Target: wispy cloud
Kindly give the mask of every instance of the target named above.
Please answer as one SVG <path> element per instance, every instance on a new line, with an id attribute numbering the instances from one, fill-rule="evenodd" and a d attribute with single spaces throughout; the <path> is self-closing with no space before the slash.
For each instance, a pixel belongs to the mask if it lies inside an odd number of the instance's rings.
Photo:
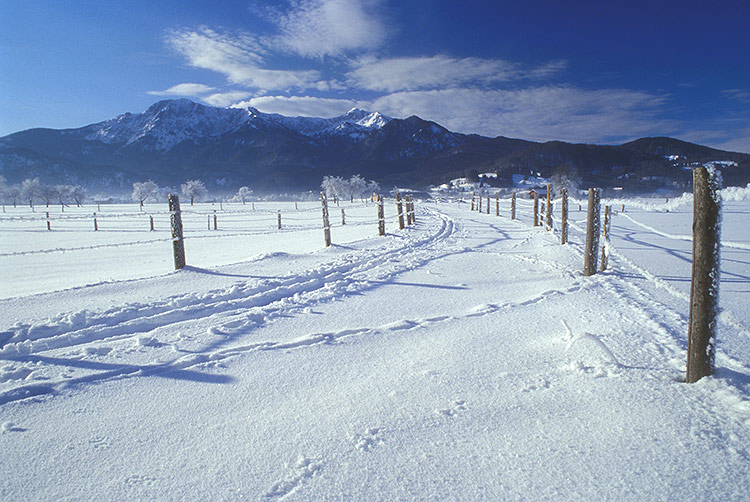
<path id="1" fill-rule="evenodd" d="M 348 77 L 352 85 L 369 90 L 389 92 L 474 85 L 486 86 L 509 80 L 528 78 L 545 78 L 563 69 L 567 63 L 563 61 L 555 61 L 536 68 L 525 68 L 520 64 L 503 60 L 476 58 L 454 58 L 443 54 L 429 57 L 411 57 L 380 59 L 369 57 L 354 61 Z"/>
<path id="2" fill-rule="evenodd" d="M 171 48 L 186 58 L 189 65 L 198 68 L 214 71 L 224 75 L 230 83 L 237 84 L 264 90 L 279 89 L 295 89 L 318 88 L 322 86 L 320 72 L 313 70 L 279 70 L 263 68 L 265 50 L 254 35 L 244 33 L 232 34 L 220 33 L 205 26 L 197 30 L 170 31 L 167 35 L 167 42 Z"/>
<path id="3" fill-rule="evenodd" d="M 251 106 L 265 113 L 276 113 L 287 116 L 330 117 L 341 115 L 356 106 L 366 107 L 371 103 L 363 103 L 358 101 L 347 99 L 324 98 L 309 96 L 261 96 L 237 103 L 233 106 L 242 108 Z"/>
<path id="4" fill-rule="evenodd" d="M 729 89 L 721 91 L 723 95 L 729 98 L 737 100 L 744 103 L 750 103 L 750 91 L 742 89 Z"/>
<path id="5" fill-rule="evenodd" d="M 515 90 L 490 90 L 455 88 L 451 89 L 392 93 L 373 100 L 373 107 L 386 114 L 398 117 L 415 115 L 438 122 L 455 131 L 493 136 L 500 135 L 542 141 L 555 139 L 576 142 L 604 142 L 673 130 L 676 124 L 655 118 L 665 101 L 664 97 L 642 92 L 620 89 L 588 90 L 564 86 L 544 86 Z"/>
<path id="6" fill-rule="evenodd" d="M 181 83 L 162 91 L 148 91 L 146 94 L 158 96 L 176 96 L 195 97 L 203 95 L 215 90 L 216 88 L 204 84 L 196 83 Z"/>
<path id="7" fill-rule="evenodd" d="M 378 47 L 386 38 L 387 30 L 377 11 L 381 2 L 377 0 L 294 0 L 290 11 L 277 15 L 275 21 L 280 33 L 271 40 L 287 50 L 306 57 L 320 58 L 326 56 L 337 56 L 351 50 L 370 49 Z"/>

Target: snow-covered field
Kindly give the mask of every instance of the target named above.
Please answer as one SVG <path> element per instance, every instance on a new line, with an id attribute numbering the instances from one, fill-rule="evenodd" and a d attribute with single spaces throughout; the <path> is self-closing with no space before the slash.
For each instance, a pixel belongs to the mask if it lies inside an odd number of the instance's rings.
<path id="1" fill-rule="evenodd" d="M 135 205 L 50 209 L 51 232 L 46 230 L 45 208 L 5 208 L 0 224 L 0 500 L 748 500 L 750 480 L 750 199 L 724 202 L 721 302 L 716 375 L 692 385 L 684 384 L 691 259 L 692 202 L 635 200 L 614 203 L 609 270 L 589 278 L 581 275 L 585 208 L 571 202 L 571 244 L 561 247 L 557 233 L 531 226 L 531 201 L 519 199 L 518 220 L 509 220 L 508 200 L 501 200 L 501 215 L 472 212 L 464 201 L 417 202 L 417 225 L 398 231 L 393 201 L 386 202 L 387 236 L 378 237 L 375 204 L 345 203 L 346 225 L 341 225 L 340 207 L 331 206 L 333 247 L 325 249 L 319 203 L 277 203 L 183 206 L 188 268 L 174 272 L 166 205 L 147 204 L 142 213 Z M 282 210 L 282 230 L 277 230 L 277 211 Z"/>

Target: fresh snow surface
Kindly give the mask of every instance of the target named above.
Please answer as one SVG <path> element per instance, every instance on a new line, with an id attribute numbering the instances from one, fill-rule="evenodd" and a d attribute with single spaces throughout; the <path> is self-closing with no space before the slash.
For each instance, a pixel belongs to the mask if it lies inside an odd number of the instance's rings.
<path id="1" fill-rule="evenodd" d="M 0 473 L 0 500 L 746 500 L 750 491 L 750 232 L 750 201 L 725 201 L 716 375 L 690 385 L 683 383 L 686 356 L 692 204 L 670 205 L 651 200 L 614 202 L 608 271 L 587 278 L 581 274 L 585 206 L 571 200 L 570 245 L 560 246 L 558 232 L 531 226 L 531 200 L 518 198 L 518 220 L 509 220 L 509 200 L 500 200 L 500 215 L 471 212 L 466 201 L 416 201 L 417 225 L 398 230 L 394 201 L 386 201 L 387 236 L 377 237 L 376 206 L 370 202 L 330 206 L 333 246 L 324 249 L 319 203 L 268 203 L 183 206 L 188 268 L 174 272 L 166 204 L 103 206 L 97 212 L 99 231 L 93 232 L 93 207 L 49 208 L 52 231 L 46 231 L 46 208 L 6 208 L 0 219 Z M 149 232 L 149 215 L 154 216 L 156 231 Z"/>

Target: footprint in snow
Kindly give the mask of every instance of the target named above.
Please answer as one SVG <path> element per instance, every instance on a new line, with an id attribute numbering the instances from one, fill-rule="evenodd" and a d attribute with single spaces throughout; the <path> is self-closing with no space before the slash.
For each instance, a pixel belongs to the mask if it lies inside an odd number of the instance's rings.
<path id="1" fill-rule="evenodd" d="M 378 444 L 382 443 L 383 439 L 380 437 L 382 429 L 380 428 L 371 428 L 364 434 L 355 434 L 352 439 L 357 449 L 367 452 L 374 448 Z"/>
<path id="2" fill-rule="evenodd" d="M 461 400 L 455 400 L 449 408 L 447 408 L 436 410 L 436 413 L 449 417 L 453 417 L 467 410 L 465 401 Z"/>

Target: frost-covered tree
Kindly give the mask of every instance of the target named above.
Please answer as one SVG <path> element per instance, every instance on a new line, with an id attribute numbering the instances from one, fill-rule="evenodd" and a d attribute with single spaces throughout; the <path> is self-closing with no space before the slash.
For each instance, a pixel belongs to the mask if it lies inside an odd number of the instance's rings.
<path id="1" fill-rule="evenodd" d="M 236 199 L 241 201 L 243 205 L 245 204 L 249 197 L 253 192 L 249 187 L 245 186 L 241 186 L 243 187 L 240 187 L 235 197 Z"/>
<path id="2" fill-rule="evenodd" d="M 368 182 L 367 187 L 367 191 L 369 195 L 375 194 L 379 192 L 380 192 L 381 189 L 379 185 L 376 181 L 372 180 Z"/>
<path id="3" fill-rule="evenodd" d="M 85 189 L 79 185 L 75 185 L 70 195 L 76 203 L 77 207 L 81 207 L 81 206 L 87 195 Z"/>
<path id="4" fill-rule="evenodd" d="M 344 191 L 344 186 L 346 182 L 340 177 L 334 176 L 324 176 L 321 186 L 322 189 L 328 198 L 333 198 L 335 203 L 342 195 Z"/>
<path id="5" fill-rule="evenodd" d="M 133 183 L 133 191 L 130 197 L 134 200 L 139 201 L 141 209 L 143 206 L 145 201 L 150 198 L 156 194 L 158 190 L 158 186 L 154 181 L 149 180 L 144 182 L 137 182 Z"/>
<path id="6" fill-rule="evenodd" d="M 17 207 L 17 202 L 20 196 L 20 187 L 16 185 L 11 185 L 6 188 L 3 192 L 4 199 L 8 201 L 12 201 L 14 207 Z"/>
<path id="7" fill-rule="evenodd" d="M 49 207 L 50 202 L 58 198 L 59 194 L 58 187 L 53 185 L 40 184 L 38 193 L 40 198 L 45 201 L 47 207 Z"/>
<path id="8" fill-rule="evenodd" d="M 22 182 L 20 188 L 20 196 L 24 199 L 29 201 L 29 205 L 33 208 L 33 200 L 39 196 L 41 185 L 39 178 L 28 179 L 28 178 Z"/>
<path id="9" fill-rule="evenodd" d="M 356 196 L 362 198 L 365 194 L 367 190 L 367 182 L 360 174 L 356 174 L 350 177 L 348 184 L 349 186 L 349 195 L 352 197 Z"/>
<path id="10" fill-rule="evenodd" d="M 198 180 L 189 180 L 181 185 L 181 191 L 184 196 L 189 198 L 192 206 L 197 198 L 198 200 L 206 196 L 207 190 L 205 186 L 202 181 Z"/>

